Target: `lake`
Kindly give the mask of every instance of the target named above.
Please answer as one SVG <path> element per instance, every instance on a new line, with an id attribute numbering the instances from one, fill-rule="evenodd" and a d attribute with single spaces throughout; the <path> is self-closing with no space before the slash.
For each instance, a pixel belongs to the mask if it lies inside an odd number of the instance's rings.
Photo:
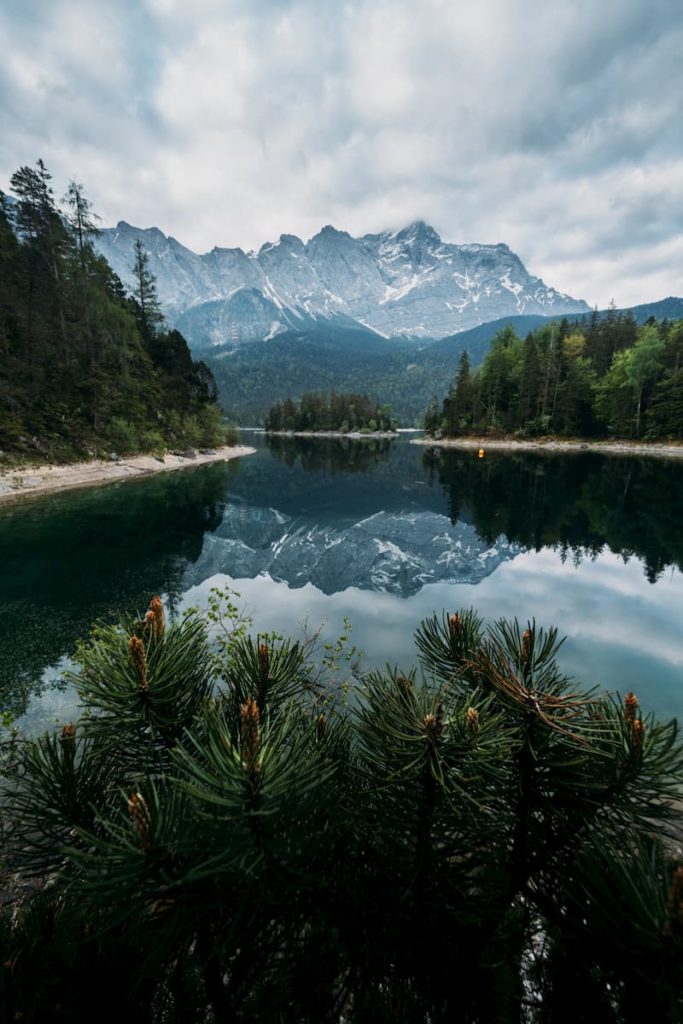
<path id="1" fill-rule="evenodd" d="M 335 640 L 350 619 L 352 641 L 364 651 L 363 666 L 415 663 L 412 635 L 422 616 L 472 605 L 488 620 L 506 616 L 557 626 L 567 637 L 560 656 L 563 669 L 585 683 L 623 692 L 634 689 L 645 708 L 667 715 L 683 715 L 683 515 L 683 464 L 673 461 L 612 457 L 595 454 L 491 453 L 480 461 L 475 451 L 439 453 L 400 441 L 273 438 L 245 431 L 242 440 L 257 447 L 257 454 L 231 463 L 198 467 L 141 481 L 31 501 L 0 510 L 0 710 L 10 710 L 30 732 L 76 717 L 76 701 L 61 675 L 74 646 L 94 619 L 114 620 L 120 612 L 140 613 L 153 593 L 161 593 L 173 614 L 205 602 L 212 586 L 233 588 L 256 629 L 307 636 L 322 624 L 322 639 Z"/>

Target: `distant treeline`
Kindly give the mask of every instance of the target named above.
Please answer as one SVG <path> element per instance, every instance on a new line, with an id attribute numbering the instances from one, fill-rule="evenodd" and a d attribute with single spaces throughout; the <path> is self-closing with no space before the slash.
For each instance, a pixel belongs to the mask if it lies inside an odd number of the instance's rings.
<path id="1" fill-rule="evenodd" d="M 289 396 L 285 401 L 274 403 L 265 420 L 265 429 L 272 432 L 281 431 L 388 431 L 395 428 L 390 405 L 381 406 L 365 395 L 351 393 L 339 394 L 332 392 L 328 399 L 325 395 L 305 393 L 297 404 Z"/>
<path id="2" fill-rule="evenodd" d="M 221 438 L 221 420 L 213 377 L 204 363 L 194 363 L 182 334 L 165 330 L 147 255 L 140 241 L 130 255 L 137 283 L 133 295 L 128 295 L 105 259 L 95 253 L 92 242 L 97 233 L 92 207 L 81 184 L 70 182 L 62 210 L 55 204 L 50 174 L 40 159 L 35 169 L 24 165 L 10 179 L 14 202 L 0 192 L 0 450 L 71 458 L 97 448 L 120 451 L 153 450 L 171 445 L 217 443 Z"/>
<path id="3" fill-rule="evenodd" d="M 538 329 L 521 341 L 510 326 L 498 332 L 481 367 L 473 372 L 467 351 L 462 354 L 455 380 L 441 406 L 434 400 L 425 417 L 425 428 L 430 434 L 439 430 L 448 435 L 466 434 L 473 431 L 514 432 L 521 436 L 545 435 L 586 436 L 607 434 L 627 438 L 681 438 L 683 431 L 683 321 L 648 321 L 639 327 L 633 315 L 610 310 L 601 317 L 596 312 L 586 324 L 553 323 Z"/>

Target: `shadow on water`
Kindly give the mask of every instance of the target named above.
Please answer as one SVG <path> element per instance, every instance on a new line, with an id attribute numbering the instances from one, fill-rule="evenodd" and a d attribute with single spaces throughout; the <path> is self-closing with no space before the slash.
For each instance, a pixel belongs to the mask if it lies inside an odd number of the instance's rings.
<path id="1" fill-rule="evenodd" d="M 500 535 L 528 550 L 538 551 L 549 546 L 575 562 L 595 557 L 606 548 L 626 558 L 636 556 L 643 561 L 646 578 L 653 584 L 669 566 L 683 567 L 683 522 L 681 514 L 683 495 L 683 463 L 667 460 L 608 457 L 593 453 L 562 455 L 494 452 L 481 461 L 471 453 L 443 452 L 428 448 L 423 457 L 428 480 L 440 483 L 447 498 L 450 521 L 470 520 L 482 539 L 492 544 Z"/>
<path id="2" fill-rule="evenodd" d="M 389 438 L 369 438 L 361 441 L 345 438 L 307 438 L 266 435 L 266 443 L 271 454 L 290 468 L 298 462 L 306 472 L 351 473 L 366 472 L 381 462 L 388 463 L 392 442 Z"/>
<path id="3" fill-rule="evenodd" d="M 114 619 L 119 613 L 145 608 L 152 593 L 166 593 L 172 603 L 178 600 L 184 570 L 201 552 L 204 535 L 220 524 L 229 480 L 238 472 L 238 461 L 156 476 L 152 479 L 33 501 L 0 510 L 0 709 L 20 714 L 45 668 L 73 650 L 73 645 L 95 619 Z"/>
<path id="4" fill-rule="evenodd" d="M 245 433 L 247 443 L 257 446 L 258 454 L 243 460 L 239 477 L 230 497 L 254 508 L 273 508 L 293 518 L 300 516 L 326 520 L 361 518 L 382 509 L 402 509 L 427 501 L 444 511 L 444 499 L 435 493 L 430 496 L 421 462 L 421 454 L 417 448 L 389 439 L 270 437 L 261 433 L 253 437 Z"/>

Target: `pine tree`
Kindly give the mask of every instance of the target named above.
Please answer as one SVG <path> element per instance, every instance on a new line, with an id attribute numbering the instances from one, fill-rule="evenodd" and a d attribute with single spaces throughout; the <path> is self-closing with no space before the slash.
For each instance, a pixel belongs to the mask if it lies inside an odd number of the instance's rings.
<path id="1" fill-rule="evenodd" d="M 134 264 L 132 268 L 135 279 L 135 286 L 133 294 L 136 304 L 136 311 L 141 332 L 146 341 L 150 341 L 154 336 L 158 328 L 163 323 L 163 317 L 156 287 L 156 280 L 149 268 L 149 256 L 144 247 L 143 241 L 139 238 L 134 242 Z"/>
<path id="2" fill-rule="evenodd" d="M 455 385 L 449 405 L 448 416 L 448 432 L 455 434 L 468 431 L 472 424 L 472 382 L 469 353 L 465 349 L 461 355 L 459 362 Z"/>
<path id="3" fill-rule="evenodd" d="M 223 621 L 219 605 L 208 622 L 194 612 L 169 626 L 159 597 L 141 617 L 98 628 L 80 650 L 74 681 L 86 713 L 83 720 L 23 744 L 14 752 L 3 797 L 7 868 L 24 897 L 0 911 L 4 963 L 0 1007 L 6 1018 L 74 1024 L 92 1020 L 94 1005 L 104 1021 L 285 1020 L 334 1024 L 341 1019 L 384 1022 L 519 1021 L 534 1016 L 550 1024 L 570 1019 L 616 1024 L 680 1020 L 683 985 L 683 863 L 673 838 L 679 829 L 683 755 L 676 720 L 664 724 L 643 712 L 633 692 L 619 699 L 580 689 L 557 665 L 558 631 L 504 620 L 486 626 L 472 609 L 432 616 L 419 626 L 415 640 L 421 669 L 368 671 L 347 704 L 299 643 L 229 628 L 216 649 L 208 631 Z"/>
<path id="4" fill-rule="evenodd" d="M 635 422 L 635 431 L 636 437 L 640 437 L 641 416 L 645 389 L 656 379 L 662 368 L 662 361 L 665 345 L 656 326 L 644 326 L 640 331 L 638 340 L 632 349 L 628 349 L 627 374 L 633 390 L 636 407 Z"/>
<path id="5" fill-rule="evenodd" d="M 539 408 L 541 381 L 541 369 L 538 348 L 534 334 L 529 334 L 524 342 L 522 363 L 520 376 L 518 414 L 520 425 L 525 428 L 536 419 L 539 413 Z"/>
<path id="6" fill-rule="evenodd" d="M 82 273 L 85 277 L 85 265 L 86 252 L 91 249 L 91 242 L 99 233 L 96 222 L 100 218 L 93 213 L 93 204 L 86 198 L 84 187 L 73 179 L 69 184 L 65 199 L 69 208 L 68 220 L 76 239 Z"/>
<path id="7" fill-rule="evenodd" d="M 582 334 L 574 333 L 566 336 L 562 343 L 562 373 L 557 389 L 557 396 L 555 404 L 554 430 L 565 435 L 581 434 L 585 436 L 590 435 L 594 429 L 594 420 L 592 407 L 596 376 L 589 361 L 584 355 L 586 342 Z"/>
<path id="8" fill-rule="evenodd" d="M 38 159 L 35 170 L 27 166 L 23 166 L 11 176 L 10 184 L 19 201 L 17 224 L 18 231 L 25 236 L 29 244 L 29 253 L 37 258 L 29 261 L 30 276 L 29 289 L 49 288 L 51 300 L 55 304 L 63 360 L 68 362 L 66 327 L 60 265 L 67 248 L 69 239 L 55 206 L 53 192 L 50 183 L 52 177 L 43 161 Z M 41 269 L 47 272 L 49 283 L 44 280 Z"/>
<path id="9" fill-rule="evenodd" d="M 434 435 L 440 427 L 441 421 L 441 415 L 439 405 L 436 396 L 433 396 L 430 404 L 424 415 L 424 429 L 427 434 Z"/>
<path id="10" fill-rule="evenodd" d="M 520 342 L 511 326 L 500 330 L 492 342 L 490 350 L 479 372 L 477 380 L 479 393 L 483 407 L 483 415 L 486 426 L 493 429 L 505 429 L 511 425 L 511 417 L 514 413 L 516 379 L 522 354 Z"/>
<path id="11" fill-rule="evenodd" d="M 53 220 L 56 216 L 53 191 L 50 185 L 51 176 L 42 160 L 37 160 L 37 170 L 27 166 L 23 166 L 13 173 L 10 180 L 11 187 L 18 200 L 17 228 L 22 235 L 34 242 L 45 242 L 52 232 Z M 53 254 L 49 253 L 51 264 Z"/>

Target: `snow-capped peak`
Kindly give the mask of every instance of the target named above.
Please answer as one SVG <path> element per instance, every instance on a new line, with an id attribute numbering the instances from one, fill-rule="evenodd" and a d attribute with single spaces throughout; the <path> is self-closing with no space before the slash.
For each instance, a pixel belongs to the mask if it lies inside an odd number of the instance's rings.
<path id="1" fill-rule="evenodd" d="M 151 271 L 156 275 L 159 296 L 169 321 L 178 324 L 195 346 L 273 337 L 273 324 L 300 324 L 302 319 L 341 316 L 368 326 L 387 336 L 406 334 L 439 338 L 509 314 L 528 313 L 551 315 L 585 312 L 588 305 L 545 285 L 539 278 L 530 275 L 517 255 L 504 243 L 445 243 L 433 227 L 420 219 L 401 229 L 356 237 L 327 224 L 305 244 L 297 235 L 282 234 L 276 242 L 265 242 L 258 251 L 246 253 L 240 248 L 216 248 L 199 256 L 155 228 L 139 229 L 123 221 L 101 233 L 96 243 L 125 284 L 132 285 L 133 243 L 140 236 L 149 252 Z"/>

